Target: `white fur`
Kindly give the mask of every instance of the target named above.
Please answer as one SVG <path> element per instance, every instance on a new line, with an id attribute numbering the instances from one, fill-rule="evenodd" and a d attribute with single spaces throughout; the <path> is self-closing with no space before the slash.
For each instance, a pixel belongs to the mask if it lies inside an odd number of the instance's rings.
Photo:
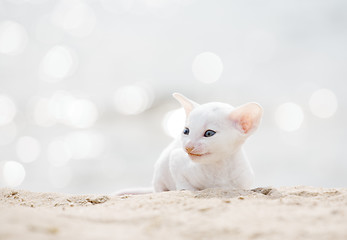
<path id="1" fill-rule="evenodd" d="M 247 189 L 251 187 L 253 182 L 254 176 L 253 171 L 242 148 L 244 141 L 255 131 L 259 124 L 262 116 L 262 109 L 257 103 L 249 103 L 237 108 L 235 108 L 228 104 L 215 102 L 200 105 L 192 101 L 180 94 L 175 93 L 174 96 L 181 104 L 184 108 L 187 116 L 186 121 L 186 127 L 189 128 L 189 136 L 182 133 L 179 138 L 173 141 L 162 153 L 155 165 L 153 181 L 154 192 L 177 190 L 200 190 L 208 188 L 224 187 L 241 188 Z M 213 130 L 217 133 L 210 137 L 204 137 L 205 130 Z M 186 152 L 189 152 L 196 155 L 190 155 Z"/>

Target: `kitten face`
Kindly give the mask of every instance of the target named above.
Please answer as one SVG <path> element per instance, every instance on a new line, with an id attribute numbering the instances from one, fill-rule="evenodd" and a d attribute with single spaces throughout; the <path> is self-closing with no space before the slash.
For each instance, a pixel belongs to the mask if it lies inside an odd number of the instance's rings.
<path id="1" fill-rule="evenodd" d="M 261 119 L 263 111 L 261 106 L 256 103 L 249 103 L 236 108 L 224 103 L 209 103 L 201 105 L 194 102 L 180 94 L 176 93 L 172 95 L 181 103 L 186 113 L 186 126 L 182 133 L 181 138 L 184 149 L 192 161 L 205 164 L 218 162 L 226 159 L 238 150 L 249 135 L 250 136 L 257 128 Z"/>
<path id="2" fill-rule="evenodd" d="M 184 149 L 192 161 L 200 163 L 213 163 L 224 159 L 229 155 L 230 155 L 238 149 L 240 145 L 240 132 L 235 127 L 232 120 L 228 118 L 229 114 L 233 109 L 233 107 L 227 104 L 219 103 L 209 103 L 196 107 L 189 115 L 186 122 L 186 127 L 183 132 L 181 137 Z"/>

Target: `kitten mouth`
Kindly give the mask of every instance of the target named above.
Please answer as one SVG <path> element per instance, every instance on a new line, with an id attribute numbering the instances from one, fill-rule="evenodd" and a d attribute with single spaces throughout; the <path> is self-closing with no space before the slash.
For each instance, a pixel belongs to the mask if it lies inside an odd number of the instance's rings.
<path id="1" fill-rule="evenodd" d="M 210 153 L 200 154 L 188 153 L 189 156 L 198 157 L 204 156 L 209 154 Z"/>

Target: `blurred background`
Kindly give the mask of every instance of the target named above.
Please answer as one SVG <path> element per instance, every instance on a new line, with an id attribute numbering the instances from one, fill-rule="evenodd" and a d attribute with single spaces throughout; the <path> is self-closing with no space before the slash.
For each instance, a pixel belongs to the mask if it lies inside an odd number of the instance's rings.
<path id="1" fill-rule="evenodd" d="M 346 109 L 347 65 L 347 2 L 343 0 L 291 0 L 223 0 L 217 1 L 195 0 L 0 0 L 0 187 L 15 187 L 36 191 L 53 191 L 73 193 L 110 193 L 125 187 L 150 187 L 154 164 L 162 150 L 181 131 L 184 115 L 179 105 L 170 95 L 174 92 L 179 92 L 200 103 L 215 101 L 227 102 L 235 106 L 251 101 L 259 102 L 265 109 L 262 124 L 258 132 L 247 141 L 245 147 L 256 175 L 256 186 L 309 185 L 327 187 L 347 187 L 346 132 L 347 113 Z"/>

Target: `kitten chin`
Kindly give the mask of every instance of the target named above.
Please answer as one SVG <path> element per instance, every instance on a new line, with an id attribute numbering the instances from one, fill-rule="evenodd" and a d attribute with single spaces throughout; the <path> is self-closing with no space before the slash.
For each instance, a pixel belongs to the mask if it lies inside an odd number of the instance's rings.
<path id="1" fill-rule="evenodd" d="M 218 161 L 212 153 L 206 153 L 208 154 L 198 155 L 188 154 L 189 157 L 192 162 L 202 164 L 212 164 L 218 162 Z"/>

